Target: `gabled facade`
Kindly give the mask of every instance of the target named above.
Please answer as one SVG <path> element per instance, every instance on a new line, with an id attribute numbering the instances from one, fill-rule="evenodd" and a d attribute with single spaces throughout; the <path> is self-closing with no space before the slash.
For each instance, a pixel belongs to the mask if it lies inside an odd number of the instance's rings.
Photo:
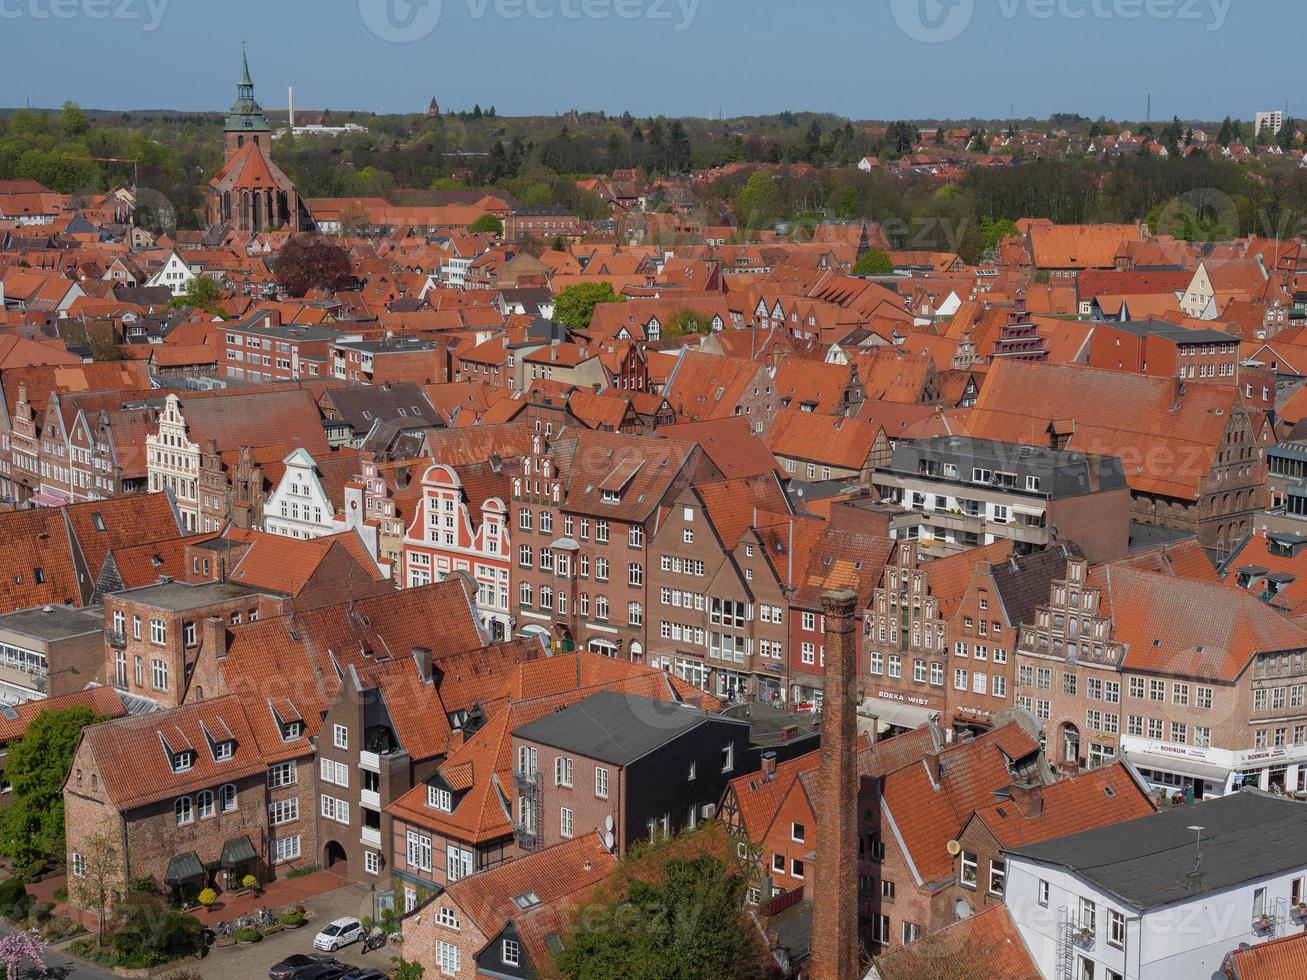
<path id="1" fill-rule="evenodd" d="M 403 582 L 405 587 L 424 585 L 461 572 L 471 576 L 477 587 L 477 611 L 486 630 L 497 640 L 512 635 L 510 587 L 512 540 L 506 500 L 509 478 L 488 465 L 467 469 L 476 478 L 468 484 L 457 467 L 440 464 L 426 468 L 421 481 L 421 494 L 415 505 L 403 544 Z"/>

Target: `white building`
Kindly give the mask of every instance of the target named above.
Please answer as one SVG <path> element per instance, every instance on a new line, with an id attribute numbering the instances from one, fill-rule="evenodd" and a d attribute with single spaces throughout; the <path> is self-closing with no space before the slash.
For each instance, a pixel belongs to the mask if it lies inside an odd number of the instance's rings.
<path id="1" fill-rule="evenodd" d="M 1278 135 L 1283 127 L 1283 111 L 1268 111 L 1255 113 L 1254 130 L 1255 136 L 1260 136 L 1264 129 L 1268 129 L 1272 135 Z"/>
<path id="2" fill-rule="evenodd" d="M 1295 909 L 1307 898 L 1307 804 L 1250 790 L 1189 806 L 1172 807 L 1149 816 L 1008 851 L 1004 902 L 1042 976 L 1086 980 L 1176 980 L 1219 976 L 1225 957 L 1242 943 L 1254 945 L 1301 930 L 1304 919 Z"/>
<path id="3" fill-rule="evenodd" d="M 373 558 L 377 558 L 378 529 L 376 520 L 367 520 L 363 505 L 364 485 L 361 479 L 347 484 L 342 491 L 343 513 L 339 513 L 321 479 L 318 465 L 308 451 L 299 447 L 284 459 L 285 473 L 264 504 L 263 518 L 264 528 L 268 533 L 305 540 L 337 534 L 351 529 L 357 531 Z"/>
<path id="4" fill-rule="evenodd" d="M 198 486 L 201 452 L 199 444 L 191 441 L 187 433 L 187 423 L 181 412 L 180 401 L 176 394 L 169 394 L 166 400 L 157 431 L 147 434 L 147 472 L 150 492 L 172 490 L 184 530 L 192 533 L 199 530 L 199 507 Z"/>
<path id="5" fill-rule="evenodd" d="M 187 284 L 196 277 L 196 273 L 174 250 L 162 266 L 146 280 L 145 287 L 167 286 L 175 297 L 185 294 Z"/>

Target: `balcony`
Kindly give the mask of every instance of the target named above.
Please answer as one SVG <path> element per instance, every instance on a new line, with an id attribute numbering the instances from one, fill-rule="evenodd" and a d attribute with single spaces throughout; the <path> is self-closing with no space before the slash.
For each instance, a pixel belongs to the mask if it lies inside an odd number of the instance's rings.
<path id="1" fill-rule="evenodd" d="M 515 770 L 513 773 L 513 782 L 515 787 L 519 790 L 532 790 L 538 787 L 539 783 L 539 774 L 538 770 L 519 771 Z"/>
<path id="2" fill-rule="evenodd" d="M 366 789 L 360 789 L 360 803 L 365 807 L 374 810 L 381 811 L 381 806 L 380 797 L 377 791 Z"/>
<path id="3" fill-rule="evenodd" d="M 374 848 L 381 848 L 381 833 L 379 828 L 370 827 L 365 825 L 361 829 L 360 841 L 363 845 Z"/>
<path id="4" fill-rule="evenodd" d="M 125 648 L 127 644 L 127 637 L 124 630 L 108 630 L 105 635 L 110 646 L 119 649 Z"/>
<path id="5" fill-rule="evenodd" d="M 380 757 L 379 753 L 364 750 L 359 752 L 359 764 L 360 768 L 374 772 L 380 773 Z"/>

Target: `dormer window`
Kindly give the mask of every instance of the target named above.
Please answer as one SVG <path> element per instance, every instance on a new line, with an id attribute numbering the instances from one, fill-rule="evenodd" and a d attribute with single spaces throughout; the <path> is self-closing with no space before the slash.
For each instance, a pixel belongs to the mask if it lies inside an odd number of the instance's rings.
<path id="1" fill-rule="evenodd" d="M 212 748 L 214 760 L 219 762 L 229 760 L 234 757 L 235 742 L 231 740 L 225 740 L 214 744 Z"/>
<path id="2" fill-rule="evenodd" d="M 178 773 L 188 771 L 192 769 L 195 761 L 195 752 L 192 750 L 184 750 L 179 752 L 174 753 L 172 757 L 172 765 L 173 771 Z"/>
<path id="3" fill-rule="evenodd" d="M 621 493 L 617 490 L 603 489 L 601 492 L 601 498 L 602 502 L 615 504 L 621 502 Z"/>
<path id="4" fill-rule="evenodd" d="M 303 722 L 298 720 L 285 723 L 281 726 L 281 731 L 283 740 L 292 740 L 301 737 L 303 733 Z"/>
<path id="5" fill-rule="evenodd" d="M 449 790 L 428 784 L 427 791 L 427 806 L 448 813 L 452 812 L 452 794 Z"/>

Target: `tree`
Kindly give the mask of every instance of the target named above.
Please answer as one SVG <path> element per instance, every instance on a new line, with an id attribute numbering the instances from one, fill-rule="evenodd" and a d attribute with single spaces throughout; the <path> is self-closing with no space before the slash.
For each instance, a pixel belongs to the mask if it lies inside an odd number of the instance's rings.
<path id="1" fill-rule="evenodd" d="M 986 218 L 981 220 L 981 244 L 985 252 L 990 252 L 1001 242 L 1006 238 L 1018 236 L 1020 232 L 1014 222 L 1009 219 L 1001 219 L 993 220 Z"/>
<path id="2" fill-rule="evenodd" d="M 577 917 L 555 964 L 568 980 L 598 980 L 618 976 L 641 980 L 664 978 L 720 977 L 748 980 L 770 976 L 772 964 L 743 906 L 747 881 L 731 857 L 719 857 L 708 848 L 694 846 L 697 834 L 633 850 L 618 871 L 618 894 L 601 898 Z"/>
<path id="3" fill-rule="evenodd" d="M 119 922 L 112 936 L 112 944 L 122 966 L 148 967 L 199 954 L 204 950 L 200 920 L 169 908 L 159 895 L 149 892 L 130 888 L 119 904 Z"/>
<path id="4" fill-rule="evenodd" d="M 4 969 L 4 977 L 17 978 L 24 975 L 23 970 L 24 965 L 30 962 L 37 973 L 46 973 L 45 957 L 47 945 L 36 929 L 17 931 L 0 938 L 0 964 Z"/>
<path id="5" fill-rule="evenodd" d="M 783 215 L 784 203 L 782 192 L 778 180 L 773 174 L 761 171 L 751 175 L 736 199 L 735 208 L 741 223 L 747 227 L 755 228 L 770 224 Z"/>
<path id="6" fill-rule="evenodd" d="M 108 904 L 120 876 L 120 863 L 114 839 L 108 833 L 100 833 L 78 842 L 77 846 L 82 862 L 82 874 L 70 875 L 68 881 L 69 896 L 77 907 L 88 910 L 95 910 L 98 918 L 97 942 L 102 945 L 104 939 Z"/>
<path id="7" fill-rule="evenodd" d="M 0 815 L 0 851 L 14 858 L 15 864 L 24 865 L 40 858 L 62 860 L 65 854 L 63 785 L 70 769 L 72 757 L 83 728 L 99 720 L 95 712 L 83 705 L 38 714 L 19 741 L 9 747 L 4 773 L 11 784 L 12 803 Z"/>
<path id="8" fill-rule="evenodd" d="M 293 297 L 301 297 L 313 288 L 334 291 L 345 289 L 354 281 L 348 254 L 342 249 L 310 234 L 300 234 L 288 240 L 277 255 L 274 264 L 274 275 L 280 287 Z"/>
<path id="9" fill-rule="evenodd" d="M 220 314 L 222 310 L 221 304 L 222 292 L 217 283 L 207 275 L 198 275 L 187 282 L 184 293 L 168 302 L 169 308 L 190 307 L 214 314 Z"/>
<path id="10" fill-rule="evenodd" d="M 487 233 L 497 236 L 503 236 L 503 222 L 494 215 L 486 213 L 475 220 L 469 227 L 469 232 L 474 234 Z"/>
<path id="11" fill-rule="evenodd" d="M 672 313 L 663 327 L 662 334 L 662 339 L 673 339 L 691 335 L 708 334 L 711 330 L 710 322 L 703 316 L 694 310 L 683 308 Z"/>
<path id="12" fill-rule="evenodd" d="M 1223 147 L 1228 147 L 1235 139 L 1231 117 L 1227 116 L 1222 123 L 1217 136 L 1217 143 Z"/>
<path id="13" fill-rule="evenodd" d="M 883 251 L 873 249 L 866 252 L 858 259 L 853 268 L 853 274 L 858 275 L 886 275 L 894 273 L 894 263 L 892 257 Z"/>
<path id="14" fill-rule="evenodd" d="M 65 101 L 60 116 L 60 126 L 66 138 L 74 140 L 83 138 L 91 132 L 91 124 L 85 113 L 75 101 Z"/>
<path id="15" fill-rule="evenodd" d="M 603 281 L 594 283 L 581 283 L 569 286 L 560 291 L 555 299 L 554 320 L 569 328 L 578 330 L 588 328 L 593 317 L 595 307 L 602 303 L 616 303 L 623 302 L 624 298 L 614 292 L 611 282 Z"/>

